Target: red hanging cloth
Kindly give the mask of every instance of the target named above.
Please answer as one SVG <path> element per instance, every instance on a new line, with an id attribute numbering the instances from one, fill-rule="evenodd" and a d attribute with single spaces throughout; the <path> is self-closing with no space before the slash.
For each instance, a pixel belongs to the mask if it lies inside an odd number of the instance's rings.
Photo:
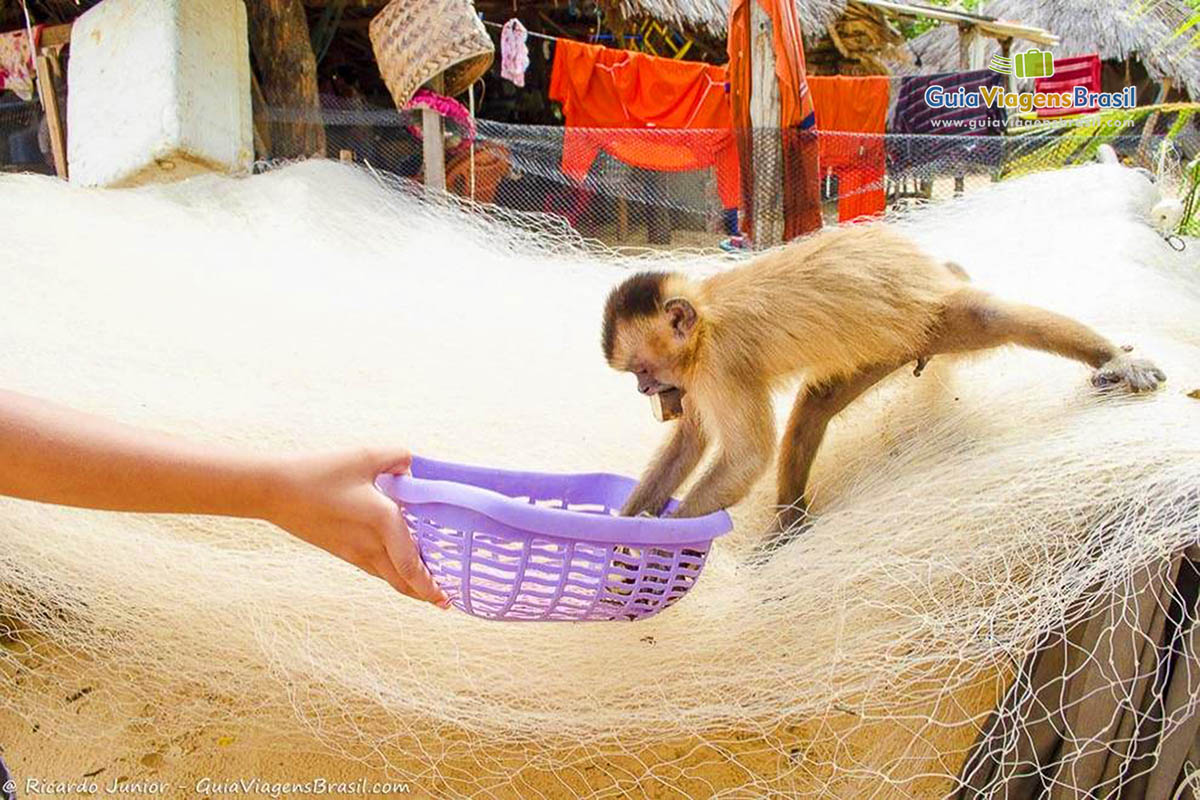
<path id="1" fill-rule="evenodd" d="M 809 80 L 819 131 L 819 163 L 822 176 L 831 171 L 838 176 L 839 202 L 839 221 L 843 222 L 883 213 L 887 202 L 884 189 L 885 161 L 884 134 L 889 102 L 889 78 L 885 76 L 856 77 L 834 76 L 813 76 Z"/>
<path id="2" fill-rule="evenodd" d="M 1057 93 L 1072 92 L 1076 86 L 1081 86 L 1092 92 L 1101 92 L 1101 64 L 1098 54 L 1089 54 L 1081 56 L 1053 59 L 1054 73 L 1052 77 L 1035 79 L 1035 91 L 1045 93 Z M 1096 106 L 1076 108 L 1042 108 L 1037 110 L 1037 117 L 1048 118 L 1083 113 L 1094 113 L 1100 109 Z"/>
<path id="3" fill-rule="evenodd" d="M 601 150 L 635 167 L 671 172 L 715 167 L 719 194 L 725 208 L 737 208 L 739 196 L 738 157 L 732 132 L 726 69 L 721 66 L 663 58 L 560 39 L 557 43 L 548 97 L 561 103 L 565 118 L 562 171 L 573 179 L 582 181 Z"/>

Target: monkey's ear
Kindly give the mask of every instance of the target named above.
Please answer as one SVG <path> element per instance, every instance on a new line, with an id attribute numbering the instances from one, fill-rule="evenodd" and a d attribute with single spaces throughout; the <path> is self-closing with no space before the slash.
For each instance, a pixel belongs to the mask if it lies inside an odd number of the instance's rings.
<path id="1" fill-rule="evenodd" d="M 667 300 L 664 304 L 664 311 L 667 315 L 673 330 L 679 338 L 686 338 L 696 323 L 698 316 L 692 304 L 686 299 L 682 297 L 675 297 Z"/>

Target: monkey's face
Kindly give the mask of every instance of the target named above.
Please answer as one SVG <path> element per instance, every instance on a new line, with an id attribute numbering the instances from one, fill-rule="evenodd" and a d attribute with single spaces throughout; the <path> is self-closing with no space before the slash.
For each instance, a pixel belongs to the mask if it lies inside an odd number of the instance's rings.
<path id="1" fill-rule="evenodd" d="M 674 298 L 667 301 L 659 312 L 623 320 L 618 324 L 610 364 L 613 368 L 633 373 L 637 377 L 639 393 L 651 395 L 673 388 L 686 389 L 696 314 L 690 303 L 683 298 Z"/>

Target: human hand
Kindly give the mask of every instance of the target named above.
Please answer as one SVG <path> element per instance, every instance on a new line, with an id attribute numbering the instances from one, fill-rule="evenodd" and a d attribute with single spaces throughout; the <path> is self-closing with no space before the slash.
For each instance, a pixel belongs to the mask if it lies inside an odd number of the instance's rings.
<path id="1" fill-rule="evenodd" d="M 381 473 L 401 474 L 407 472 L 412 457 L 405 449 L 373 450 L 366 449 L 319 455 L 303 455 L 286 459 L 273 469 L 269 520 L 295 536 L 332 554 L 387 582 L 398 591 L 410 597 L 447 608 L 451 600 L 434 582 L 428 570 L 421 561 L 417 547 L 398 506 L 374 486 L 375 477 Z"/>

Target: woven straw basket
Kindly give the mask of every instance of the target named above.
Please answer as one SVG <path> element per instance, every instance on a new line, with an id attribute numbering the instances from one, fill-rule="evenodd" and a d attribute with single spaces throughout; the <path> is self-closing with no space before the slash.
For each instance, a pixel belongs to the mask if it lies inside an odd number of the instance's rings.
<path id="1" fill-rule="evenodd" d="M 493 59 L 494 48 L 491 39 L 469 0 L 392 0 L 370 23 L 369 34 L 380 71 L 398 108 L 402 108 L 420 87 L 440 74 L 444 74 L 444 94 L 454 96 L 463 92 L 489 68 Z"/>

